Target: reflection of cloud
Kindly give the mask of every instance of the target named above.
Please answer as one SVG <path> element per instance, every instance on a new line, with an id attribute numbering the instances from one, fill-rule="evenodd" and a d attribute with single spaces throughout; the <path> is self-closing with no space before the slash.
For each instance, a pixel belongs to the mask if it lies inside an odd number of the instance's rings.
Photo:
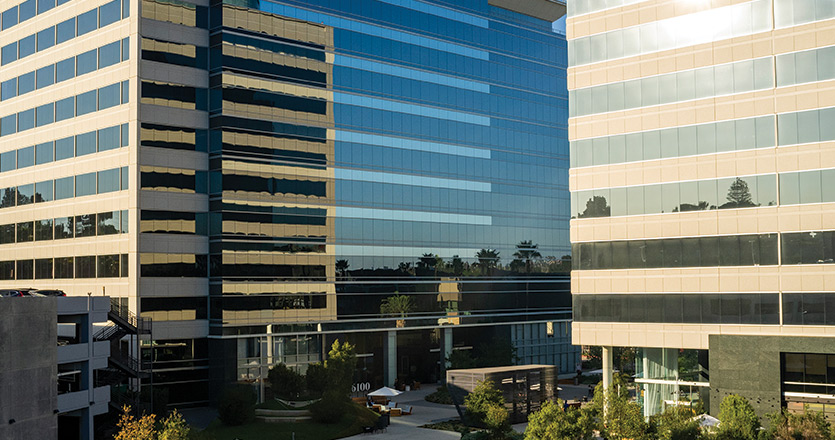
<path id="1" fill-rule="evenodd" d="M 553 22 L 552 25 L 552 31 L 556 33 L 560 34 L 564 36 L 566 35 L 566 14 L 559 19 Z"/>

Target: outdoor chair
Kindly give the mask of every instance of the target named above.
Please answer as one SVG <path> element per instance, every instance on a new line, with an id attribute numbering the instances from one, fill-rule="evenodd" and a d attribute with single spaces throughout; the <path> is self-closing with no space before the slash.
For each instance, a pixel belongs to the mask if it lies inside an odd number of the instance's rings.
<path id="1" fill-rule="evenodd" d="M 394 417 L 398 417 L 402 415 L 402 408 L 394 407 L 392 407 L 389 412 L 390 416 Z"/>

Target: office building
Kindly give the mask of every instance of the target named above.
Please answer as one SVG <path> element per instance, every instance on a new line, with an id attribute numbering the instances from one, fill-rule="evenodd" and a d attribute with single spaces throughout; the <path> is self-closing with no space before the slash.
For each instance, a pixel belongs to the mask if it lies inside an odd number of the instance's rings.
<path id="1" fill-rule="evenodd" d="M 355 342 L 361 362 L 356 380 L 378 385 L 443 379 L 441 358 L 457 350 L 515 346 L 519 363 L 553 363 L 572 372 L 579 354 L 569 343 L 568 241 L 566 42 L 551 26 L 565 8 L 558 2 L 367 0 L 358 1 L 158 0 L 27 0 L 0 11 L 0 84 L 0 287 L 60 288 L 72 295 L 110 295 L 153 324 L 151 339 L 141 343 L 143 359 L 153 362 L 153 385 L 168 389 L 171 403 L 203 405 L 227 382 L 259 380 L 264 366 L 282 362 L 301 369 L 322 359 L 335 338 Z"/>
<path id="2" fill-rule="evenodd" d="M 835 14 L 832 1 L 798 0 L 708 1 L 659 0 L 653 1 L 618 0 L 605 2 L 579 1 L 569 3 L 568 22 L 572 211 L 571 232 L 575 270 L 572 275 L 574 343 L 604 347 L 604 356 L 614 347 L 638 347 L 637 382 L 642 383 L 645 414 L 650 415 L 679 400 L 699 399 L 714 416 L 723 397 L 733 392 L 747 398 L 761 415 L 785 407 L 802 410 L 804 403 L 832 414 L 833 392 L 833 332 L 835 205 Z"/>

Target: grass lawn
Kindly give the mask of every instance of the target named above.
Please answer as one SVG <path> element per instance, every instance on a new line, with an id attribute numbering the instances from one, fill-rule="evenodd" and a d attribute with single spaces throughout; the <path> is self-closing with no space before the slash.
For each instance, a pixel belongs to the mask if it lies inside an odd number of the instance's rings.
<path id="1" fill-rule="evenodd" d="M 255 422 L 239 426 L 227 426 L 216 420 L 203 432 L 215 440 L 260 440 L 264 439 L 275 440 L 291 440 L 294 431 L 296 440 L 329 440 L 341 438 L 357 434 L 362 432 L 362 427 L 374 424 L 378 415 L 372 411 L 357 405 L 350 405 L 351 410 L 345 413 L 339 423 L 333 424 L 317 424 L 313 422 L 295 423 L 269 423 Z"/>

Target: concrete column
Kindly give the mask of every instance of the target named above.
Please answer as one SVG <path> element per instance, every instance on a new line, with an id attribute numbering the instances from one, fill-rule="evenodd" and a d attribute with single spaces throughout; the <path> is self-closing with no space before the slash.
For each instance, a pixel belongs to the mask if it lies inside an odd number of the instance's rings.
<path id="1" fill-rule="evenodd" d="M 452 328 L 441 328 L 441 342 L 440 357 L 441 373 L 440 382 L 445 384 L 446 376 L 446 371 L 450 366 L 449 359 L 453 351 L 453 341 Z"/>
<path id="2" fill-rule="evenodd" d="M 608 392 L 609 389 L 613 381 L 613 347 L 609 346 L 602 346 L 602 365 L 603 373 L 602 378 L 604 391 Z"/>
<path id="3" fill-rule="evenodd" d="M 602 346 L 602 363 L 603 375 L 602 375 L 604 399 L 604 411 L 608 411 L 608 394 L 612 385 L 613 379 L 613 347 L 609 346 Z"/>
<path id="4" fill-rule="evenodd" d="M 384 383 L 386 386 L 393 387 L 397 376 L 397 336 L 396 331 L 386 331 L 384 346 L 385 344 L 384 373 Z"/>

